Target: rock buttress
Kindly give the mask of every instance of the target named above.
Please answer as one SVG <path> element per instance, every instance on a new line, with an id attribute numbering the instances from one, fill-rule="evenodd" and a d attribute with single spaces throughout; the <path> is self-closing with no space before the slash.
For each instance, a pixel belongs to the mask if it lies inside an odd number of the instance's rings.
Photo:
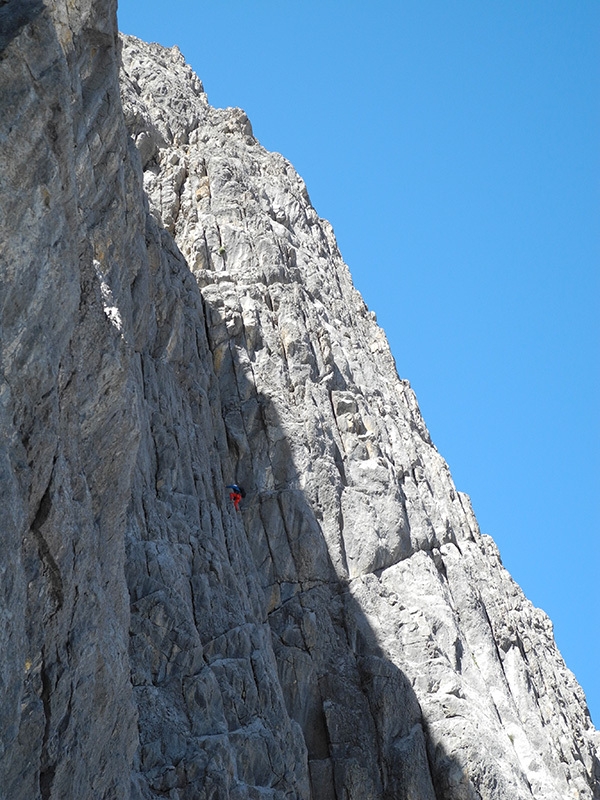
<path id="1" fill-rule="evenodd" d="M 178 52 L 128 38 L 124 41 L 122 91 L 127 123 L 141 156 L 151 211 L 175 239 L 201 290 L 212 363 L 218 379 L 229 461 L 228 477 L 247 487 L 242 519 L 261 587 L 287 710 L 303 731 L 314 797 L 562 798 L 598 796 L 595 735 L 582 693 L 556 650 L 549 619 L 530 604 L 504 570 L 491 539 L 480 534 L 467 497 L 455 490 L 448 468 L 432 444 L 409 384 L 399 379 L 384 335 L 354 288 L 329 226 L 313 210 L 304 185 L 287 160 L 260 147 L 242 110 L 210 108 L 200 82 Z"/>

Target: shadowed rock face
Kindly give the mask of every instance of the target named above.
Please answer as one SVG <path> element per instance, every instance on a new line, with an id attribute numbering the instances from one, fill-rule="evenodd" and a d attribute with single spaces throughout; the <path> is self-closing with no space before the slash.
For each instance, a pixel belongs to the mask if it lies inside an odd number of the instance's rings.
<path id="1" fill-rule="evenodd" d="M 37 15 L 41 13 L 44 8 L 43 0 L 0 0 L 0 55 L 10 41 L 17 36 L 23 27 L 34 20 Z"/>
<path id="2" fill-rule="evenodd" d="M 243 111 L 211 109 L 200 82 L 178 52 L 127 37 L 118 45 L 113 3 L 56 0 L 7 29 L 0 61 L 0 489 L 3 505 L 0 563 L 0 796 L 7 799 L 102 798 L 385 800 L 591 800 L 600 797 L 596 740 L 582 693 L 555 647 L 548 618 L 528 602 L 503 568 L 492 540 L 480 534 L 467 497 L 455 490 L 447 467 L 433 446 L 408 383 L 399 379 L 384 335 L 352 285 L 330 227 L 312 209 L 305 186 L 286 160 L 261 148 Z M 239 514 L 224 486 L 237 482 L 247 490 Z"/>

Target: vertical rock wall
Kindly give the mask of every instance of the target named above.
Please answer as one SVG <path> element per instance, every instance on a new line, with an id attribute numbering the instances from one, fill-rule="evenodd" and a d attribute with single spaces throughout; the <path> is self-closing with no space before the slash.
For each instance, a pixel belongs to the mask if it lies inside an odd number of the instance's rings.
<path id="1" fill-rule="evenodd" d="M 0 489 L 3 502 L 0 566 L 0 798 L 24 798 L 264 798 L 462 800 L 598 798 L 595 740 L 581 691 L 557 653 L 548 619 L 529 604 L 502 567 L 492 541 L 480 534 L 465 496 L 455 491 L 447 467 L 432 445 L 409 385 L 398 379 L 385 337 L 353 287 L 330 228 L 312 209 L 303 183 L 286 160 L 259 147 L 243 111 L 211 109 L 198 79 L 177 51 L 124 40 L 120 101 L 115 9 L 111 2 L 57 0 L 0 7 Z M 248 490 L 240 514 L 234 510 L 224 486 L 237 480 Z"/>
<path id="2" fill-rule="evenodd" d="M 136 745 L 136 714 L 131 691 L 128 651 L 129 599 L 124 576 L 124 526 L 139 435 L 139 390 L 132 371 L 132 349 L 127 340 L 132 320 L 116 321 L 108 311 L 109 283 L 128 309 L 136 266 L 136 236 L 127 229 L 126 214 L 143 221 L 142 193 L 137 188 L 134 206 L 128 193 L 135 182 L 127 155 L 130 147 L 120 112 L 114 4 L 57 2 L 18 21 L 0 56 L 0 304 L 1 308 L 0 471 L 2 506 L 0 665 L 0 787 L 3 798 L 128 796 L 130 765 Z M 4 23 L 24 10 L 18 3 L 3 5 Z"/>

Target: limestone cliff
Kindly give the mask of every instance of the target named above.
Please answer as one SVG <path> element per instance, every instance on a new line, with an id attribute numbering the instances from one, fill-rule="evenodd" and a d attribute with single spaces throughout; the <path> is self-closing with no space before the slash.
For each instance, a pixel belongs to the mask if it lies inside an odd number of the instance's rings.
<path id="1" fill-rule="evenodd" d="M 3 509 L 0 566 L 0 795 L 8 800 L 64 798 L 209 798 L 461 800 L 599 799 L 597 743 L 581 690 L 555 648 L 550 621 L 528 602 L 503 568 L 491 538 L 480 534 L 466 496 L 455 490 L 447 466 L 433 446 L 408 383 L 399 379 L 384 335 L 354 288 L 330 227 L 312 209 L 304 184 L 285 159 L 261 148 L 243 111 L 213 109 L 180 52 L 117 37 L 114 3 L 104 0 L 15 3 L 0 6 L 0 381 L 0 483 Z M 229 500 L 226 484 L 242 483 L 247 493 L 238 514 Z"/>

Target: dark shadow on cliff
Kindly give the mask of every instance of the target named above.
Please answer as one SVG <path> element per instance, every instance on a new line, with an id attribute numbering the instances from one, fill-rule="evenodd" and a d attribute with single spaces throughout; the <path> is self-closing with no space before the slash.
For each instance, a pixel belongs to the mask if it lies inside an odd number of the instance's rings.
<path id="1" fill-rule="evenodd" d="M 264 723 L 277 736 L 277 721 L 261 719 L 263 706 L 285 709 L 302 733 L 307 767 L 313 800 L 452 800 L 477 797 L 454 758 L 430 745 L 426 724 L 410 681 L 382 650 L 363 610 L 353 596 L 349 582 L 336 574 L 321 525 L 304 491 L 294 450 L 299 444 L 289 437 L 275 398 L 255 388 L 252 357 L 242 331 L 224 338 L 223 307 L 212 307 L 204 295 L 202 312 L 196 283 L 172 237 L 161 229 L 152 259 L 173 282 L 169 294 L 161 295 L 154 349 L 141 357 L 149 409 L 155 408 L 153 394 L 160 387 L 160 411 L 152 412 L 146 443 L 141 445 L 142 493 L 132 500 L 127 570 L 132 612 L 130 658 L 139 714 L 140 746 L 134 767 L 141 780 L 138 797 L 151 797 L 174 781 L 188 796 L 230 797 L 225 773 L 204 764 L 227 737 L 237 760 L 237 780 L 251 792 L 294 787 L 296 778 L 270 767 L 243 744 L 243 731 Z M 276 660 L 278 687 L 253 669 L 246 646 L 225 643 L 230 633 L 237 638 L 248 621 L 264 630 L 264 661 Z M 247 490 L 240 514 L 234 511 L 225 485 L 237 482 Z M 281 700 L 255 700 L 257 692 L 281 694 Z M 191 417 L 183 425 L 182 408 L 188 403 Z M 336 470 L 331 476 L 341 492 L 343 482 Z M 181 321 L 182 315 L 194 326 L 194 337 Z M 201 475 L 195 458 L 206 458 Z M 294 409 L 282 409 L 289 424 Z M 245 592 L 251 593 L 251 610 L 245 603 Z M 205 455 L 190 455 L 197 444 Z M 184 729 L 186 746 L 177 744 Z M 193 505 L 200 511 L 196 522 L 193 517 Z M 212 391 L 204 381 L 219 383 Z M 246 696 L 245 683 L 254 687 Z"/>
<path id="2" fill-rule="evenodd" d="M 428 748 L 426 726 L 410 681 L 382 650 L 367 618 L 352 594 L 348 581 L 337 576 L 320 521 L 303 489 L 294 453 L 295 442 L 289 438 L 282 416 L 290 423 L 294 409 L 278 410 L 276 398 L 257 391 L 253 375 L 253 358 L 238 308 L 235 320 L 229 304 L 210 303 L 207 292 L 203 294 L 206 335 L 219 387 L 220 409 L 212 407 L 216 429 L 223 418 L 227 441 L 222 451 L 217 442 L 214 461 L 219 458 L 223 481 L 213 475 L 217 509 L 209 516 L 213 496 L 196 494 L 202 512 L 198 537 L 189 536 L 192 602 L 194 606 L 195 628 L 205 654 L 218 646 L 204 617 L 220 616 L 223 620 L 221 640 L 232 630 L 225 627 L 236 615 L 227 616 L 230 597 L 225 597 L 224 569 L 208 546 L 226 541 L 230 567 L 244 569 L 243 558 L 253 559 L 247 570 L 253 584 L 255 573 L 262 591 L 254 618 L 268 639 L 268 620 L 282 696 L 290 718 L 296 722 L 304 735 L 313 800 L 440 800 L 460 795 L 443 791 L 444 776 L 452 772 L 463 799 L 470 796 L 453 760 Z M 163 561 L 152 596 L 140 576 L 138 600 L 132 591 L 132 617 L 139 625 L 140 665 L 147 658 L 145 625 L 151 596 L 179 628 L 176 590 L 164 578 L 171 564 L 176 581 L 175 559 L 167 552 L 171 542 L 185 537 L 170 522 L 177 517 L 173 476 L 182 472 L 184 442 L 176 438 L 177 421 L 165 398 L 153 431 L 156 455 L 149 453 L 148 464 L 163 460 L 164 468 L 155 470 L 157 497 L 139 504 L 140 530 L 154 526 L 149 537 Z M 148 369 L 161 370 L 161 392 L 169 379 L 165 362 L 176 364 L 173 372 L 190 373 L 194 361 L 157 352 L 149 360 Z M 173 343 L 172 352 L 189 344 L 178 342 L 176 326 L 180 308 L 165 299 L 164 329 L 156 339 Z M 228 507 L 226 484 L 239 483 L 247 491 L 240 516 Z M 273 769 L 259 780 L 257 770 L 248 769 L 255 786 L 272 789 L 279 777 Z M 341 491 L 343 464 L 338 452 L 332 463 L 332 492 Z M 169 240 L 177 268 L 191 280 L 190 269 L 170 236 Z M 168 673 L 169 663 L 160 647 L 159 634 L 152 632 L 154 651 Z M 234 742 L 239 714 L 227 714 L 228 734 Z M 159 669 L 146 680 L 153 690 L 166 682 Z M 247 695 L 237 696 L 237 684 L 226 697 L 228 704 L 243 704 Z M 212 277 L 208 250 L 201 283 L 207 287 Z M 187 403 L 197 403 L 190 377 Z M 291 280 L 284 265 L 277 274 L 281 280 Z M 239 596 L 246 590 L 243 574 L 239 576 Z M 201 712 L 191 709 L 186 695 L 188 717 Z M 228 268 L 225 253 L 218 269 Z M 198 354 L 205 355 L 198 337 Z M 238 587 L 226 586 L 231 596 Z M 143 542 L 133 544 L 144 552 Z M 168 628 L 161 619 L 160 631 Z M 164 285 L 173 293 L 172 282 Z"/>
<path id="3" fill-rule="evenodd" d="M 459 797 L 478 797 L 464 772 L 450 755 L 431 745 L 419 704 L 408 677 L 386 657 L 366 617 L 351 592 L 347 579 L 337 577 L 319 521 L 300 485 L 292 448 L 273 400 L 255 389 L 244 343 L 231 340 L 219 357 L 219 379 L 232 468 L 228 480 L 244 486 L 247 492 L 242 511 L 244 525 L 264 594 L 281 686 L 289 716 L 301 726 L 306 744 L 313 797 L 319 800 L 350 798 L 384 798 L 388 800 L 439 800 Z"/>
<path id="4" fill-rule="evenodd" d="M 21 31 L 25 26 L 36 18 L 44 9 L 44 5 L 42 0 L 0 0 L 0 55 L 8 45 Z"/>

